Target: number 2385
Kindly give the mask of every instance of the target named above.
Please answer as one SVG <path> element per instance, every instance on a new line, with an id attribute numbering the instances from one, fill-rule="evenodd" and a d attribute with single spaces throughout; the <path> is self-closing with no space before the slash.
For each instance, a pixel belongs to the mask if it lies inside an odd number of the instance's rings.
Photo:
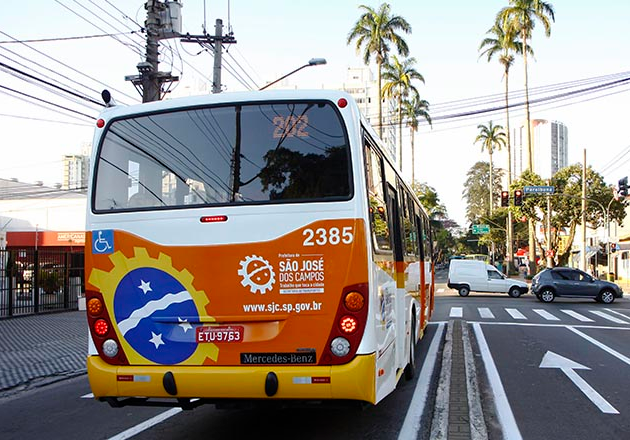
<path id="1" fill-rule="evenodd" d="M 347 244 L 352 243 L 354 237 L 353 232 L 353 228 L 348 226 L 341 229 L 334 227 L 328 229 L 324 228 L 312 229 L 308 228 L 303 231 L 304 240 L 303 242 L 303 246 L 310 246 L 332 244 L 330 245 Z"/>

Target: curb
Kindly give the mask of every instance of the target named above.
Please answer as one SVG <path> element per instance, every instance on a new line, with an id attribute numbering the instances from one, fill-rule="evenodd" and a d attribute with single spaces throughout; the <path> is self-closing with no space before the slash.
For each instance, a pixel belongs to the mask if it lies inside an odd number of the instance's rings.
<path id="1" fill-rule="evenodd" d="M 467 322 L 462 320 L 449 320 L 443 349 L 442 364 L 438 385 L 430 435 L 430 440 L 488 440 L 488 435 L 480 399 L 477 374 Z"/>

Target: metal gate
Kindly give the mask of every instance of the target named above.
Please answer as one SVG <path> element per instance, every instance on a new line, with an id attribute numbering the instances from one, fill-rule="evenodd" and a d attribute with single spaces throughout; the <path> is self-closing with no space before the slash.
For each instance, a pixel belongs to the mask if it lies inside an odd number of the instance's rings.
<path id="1" fill-rule="evenodd" d="M 0 318 L 22 315 L 27 315 L 78 309 L 78 301 L 84 291 L 84 252 L 71 252 L 50 250 L 14 249 L 11 250 L 0 250 Z"/>

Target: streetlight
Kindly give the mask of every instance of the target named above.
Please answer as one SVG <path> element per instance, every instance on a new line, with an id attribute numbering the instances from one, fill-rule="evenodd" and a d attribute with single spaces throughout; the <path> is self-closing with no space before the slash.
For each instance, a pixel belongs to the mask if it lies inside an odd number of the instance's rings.
<path id="1" fill-rule="evenodd" d="M 300 70 L 310 66 L 323 65 L 327 63 L 326 59 L 322 58 L 311 58 L 308 63 L 304 65 L 273 81 L 260 88 L 259 91 L 263 90 L 297 72 Z"/>

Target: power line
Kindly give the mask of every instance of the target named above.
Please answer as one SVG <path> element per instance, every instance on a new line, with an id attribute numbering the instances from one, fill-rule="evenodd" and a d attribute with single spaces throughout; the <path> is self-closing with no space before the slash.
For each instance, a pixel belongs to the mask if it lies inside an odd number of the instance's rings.
<path id="1" fill-rule="evenodd" d="M 13 93 L 30 98 L 31 99 L 42 102 L 47 104 L 67 111 L 73 113 L 95 120 L 96 118 L 92 116 L 69 108 L 34 96 L 27 94 L 5 86 L 0 85 L 0 88 L 10 91 Z"/>

